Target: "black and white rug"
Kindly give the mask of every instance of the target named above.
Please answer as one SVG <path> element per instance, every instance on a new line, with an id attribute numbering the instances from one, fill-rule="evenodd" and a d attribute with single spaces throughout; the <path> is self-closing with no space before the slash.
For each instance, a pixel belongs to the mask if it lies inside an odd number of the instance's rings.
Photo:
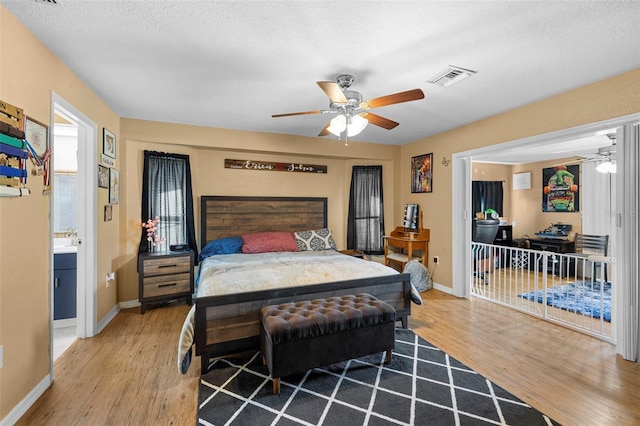
<path id="1" fill-rule="evenodd" d="M 398 329 L 392 363 L 384 366 L 384 354 L 378 354 L 312 370 L 302 374 L 281 379 L 281 392 L 279 396 L 273 395 L 270 377 L 259 352 L 236 358 L 217 359 L 213 361 L 208 372 L 200 378 L 198 405 L 198 424 L 219 426 L 224 425 L 417 425 L 557 425 L 557 423 L 408 330 Z"/>

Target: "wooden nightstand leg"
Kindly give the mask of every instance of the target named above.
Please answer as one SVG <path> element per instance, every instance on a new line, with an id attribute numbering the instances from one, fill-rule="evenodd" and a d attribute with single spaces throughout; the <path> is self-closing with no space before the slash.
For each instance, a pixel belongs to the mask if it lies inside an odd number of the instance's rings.
<path id="1" fill-rule="evenodd" d="M 392 361 L 392 350 L 387 350 L 386 353 L 386 357 L 385 364 L 390 364 Z"/>
<path id="2" fill-rule="evenodd" d="M 275 395 L 279 395 L 280 391 L 280 379 L 278 378 L 273 378 L 273 394 Z"/>

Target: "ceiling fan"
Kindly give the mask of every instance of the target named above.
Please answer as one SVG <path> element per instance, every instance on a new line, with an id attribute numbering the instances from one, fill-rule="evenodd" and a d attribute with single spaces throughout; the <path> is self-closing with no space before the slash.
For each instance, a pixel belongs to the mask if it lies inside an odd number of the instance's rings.
<path id="1" fill-rule="evenodd" d="M 613 145 L 600 147 L 597 152 L 584 155 L 578 154 L 579 159 L 565 164 L 570 164 L 590 162 L 602 162 L 596 168 L 597 171 L 604 173 L 616 173 L 616 134 L 607 134 L 606 136 L 608 137 L 612 144 Z"/>
<path id="2" fill-rule="evenodd" d="M 273 118 L 301 115 L 324 114 L 337 114 L 317 136 L 325 136 L 331 133 L 340 137 L 346 130 L 346 138 L 357 135 L 370 123 L 388 130 L 395 128 L 399 123 L 376 114 L 369 111 L 375 108 L 412 101 L 425 98 L 422 89 L 415 89 L 388 95 L 364 101 L 361 93 L 349 89 L 355 78 L 347 73 L 337 76 L 336 81 L 317 81 L 318 86 L 326 93 L 330 100 L 329 109 L 279 114 L 272 115 Z"/>

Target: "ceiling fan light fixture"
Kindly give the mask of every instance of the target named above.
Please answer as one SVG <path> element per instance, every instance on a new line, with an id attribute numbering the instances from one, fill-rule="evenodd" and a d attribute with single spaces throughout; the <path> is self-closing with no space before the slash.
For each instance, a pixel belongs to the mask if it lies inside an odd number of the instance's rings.
<path id="1" fill-rule="evenodd" d="M 440 85 L 444 87 L 449 87 L 477 73 L 478 72 L 451 65 L 447 67 L 430 78 L 426 80 L 429 83 Z"/>
<path id="2" fill-rule="evenodd" d="M 596 171 L 600 172 L 601 173 L 611 173 L 615 174 L 617 170 L 616 164 L 615 161 L 609 160 L 600 164 L 596 167 Z"/>
<path id="3" fill-rule="evenodd" d="M 328 131 L 336 136 L 340 137 L 345 130 L 347 131 L 347 137 L 355 136 L 362 132 L 368 124 L 368 120 L 358 115 L 348 117 L 344 114 L 339 114 L 329 122 L 330 124 L 326 131 Z"/>
<path id="4" fill-rule="evenodd" d="M 339 137 L 343 131 L 347 128 L 347 122 L 346 117 L 342 114 L 338 115 L 330 121 L 330 126 L 326 128 L 329 132 Z"/>
<path id="5" fill-rule="evenodd" d="M 347 136 L 350 137 L 355 136 L 362 132 L 366 128 L 368 124 L 368 120 L 363 117 L 359 115 L 354 115 L 356 116 L 351 117 L 347 126 Z"/>

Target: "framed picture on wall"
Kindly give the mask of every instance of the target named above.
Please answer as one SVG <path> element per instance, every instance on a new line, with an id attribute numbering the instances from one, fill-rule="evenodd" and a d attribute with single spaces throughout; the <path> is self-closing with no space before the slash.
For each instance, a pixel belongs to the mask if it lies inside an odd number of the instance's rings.
<path id="1" fill-rule="evenodd" d="M 119 204 L 119 171 L 113 168 L 108 169 L 110 173 L 109 182 L 109 204 Z"/>
<path id="2" fill-rule="evenodd" d="M 49 147 L 48 132 L 48 126 L 27 116 L 25 122 L 25 138 L 37 156 L 41 159 L 43 159 Z"/>
<path id="3" fill-rule="evenodd" d="M 579 212 L 579 165 L 558 165 L 558 166 L 547 168 L 543 168 L 542 179 L 542 212 Z"/>
<path id="4" fill-rule="evenodd" d="M 428 193 L 432 192 L 432 175 L 433 153 L 412 157 L 411 162 L 411 193 Z"/>
<path id="5" fill-rule="evenodd" d="M 104 206 L 104 221 L 107 222 L 112 220 L 112 210 L 113 206 L 110 204 L 108 204 Z"/>
<path id="6" fill-rule="evenodd" d="M 98 165 L 98 187 L 101 188 L 109 188 L 109 170 L 108 168 L 101 165 Z"/>
<path id="7" fill-rule="evenodd" d="M 103 154 L 113 159 L 117 158 L 116 157 L 116 138 L 115 134 L 111 132 L 107 129 L 103 127 Z"/>

